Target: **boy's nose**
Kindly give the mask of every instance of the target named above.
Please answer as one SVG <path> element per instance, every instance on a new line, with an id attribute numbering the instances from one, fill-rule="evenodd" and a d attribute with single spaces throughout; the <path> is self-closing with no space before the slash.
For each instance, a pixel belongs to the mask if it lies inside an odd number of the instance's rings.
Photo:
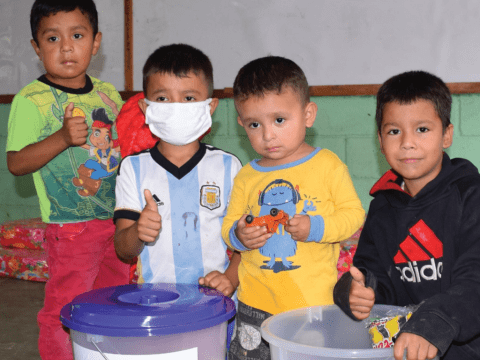
<path id="1" fill-rule="evenodd" d="M 64 39 L 63 41 L 62 39 L 61 50 L 63 52 L 68 52 L 73 50 L 73 43 L 72 41 L 68 39 Z"/>
<path id="2" fill-rule="evenodd" d="M 263 137 L 264 141 L 268 141 L 274 138 L 275 136 L 275 132 L 273 128 L 269 126 L 265 126 L 263 132 Z"/>
<path id="3" fill-rule="evenodd" d="M 410 149 L 415 147 L 415 139 L 414 134 L 404 133 L 401 139 L 402 139 L 401 146 L 405 149 Z"/>

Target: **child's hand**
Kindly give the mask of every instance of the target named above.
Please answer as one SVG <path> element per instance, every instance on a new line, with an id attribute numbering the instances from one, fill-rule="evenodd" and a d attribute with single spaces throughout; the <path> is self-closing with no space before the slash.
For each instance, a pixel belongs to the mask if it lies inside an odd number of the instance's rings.
<path id="1" fill-rule="evenodd" d="M 205 286 L 216 289 L 221 292 L 226 296 L 231 296 L 235 289 L 234 287 L 226 275 L 217 271 L 212 271 L 204 277 L 199 278 L 199 284 Z"/>
<path id="2" fill-rule="evenodd" d="M 141 212 L 139 220 L 137 222 L 137 230 L 139 239 L 145 242 L 153 242 L 158 235 L 162 226 L 161 217 L 158 211 L 158 207 L 149 190 L 145 188 L 144 194 L 146 202 L 146 205 L 142 212 Z"/>
<path id="3" fill-rule="evenodd" d="M 369 288 L 365 287 L 365 277 L 363 273 L 356 267 L 352 266 L 350 269 L 350 272 L 353 277 L 350 290 L 349 300 L 350 304 L 350 308 L 353 314 L 357 319 L 362 320 L 368 317 L 373 306 L 375 301 L 375 294 L 372 288 L 368 287 Z"/>
<path id="4" fill-rule="evenodd" d="M 395 342 L 394 347 L 394 356 L 396 360 L 403 360 L 403 356 L 406 348 L 407 355 L 406 360 L 418 360 L 433 359 L 437 355 L 438 349 L 424 338 L 418 335 L 410 333 L 401 333 Z"/>
<path id="5" fill-rule="evenodd" d="M 88 125 L 86 124 L 85 117 L 81 116 L 73 116 L 74 105 L 73 103 L 69 103 L 65 110 L 63 125 L 60 131 L 64 140 L 68 146 L 77 146 L 85 144 L 88 136 Z"/>
<path id="6" fill-rule="evenodd" d="M 285 229 L 291 236 L 292 240 L 298 241 L 305 242 L 309 236 L 310 230 L 310 217 L 307 215 L 302 215 L 296 214 L 288 220 Z"/>
<path id="7" fill-rule="evenodd" d="M 251 250 L 260 248 L 266 244 L 267 240 L 273 235 L 267 232 L 267 228 L 264 226 L 260 226 L 246 227 L 246 222 L 245 220 L 247 216 L 245 213 L 240 219 L 237 224 L 237 228 L 235 229 L 235 233 L 237 237 L 243 245 L 247 248 Z"/>

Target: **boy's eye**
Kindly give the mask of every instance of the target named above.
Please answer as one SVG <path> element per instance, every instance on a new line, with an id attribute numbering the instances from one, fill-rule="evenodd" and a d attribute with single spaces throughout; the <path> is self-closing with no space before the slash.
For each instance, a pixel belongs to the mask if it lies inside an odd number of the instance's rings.
<path id="1" fill-rule="evenodd" d="M 400 132 L 400 130 L 396 129 L 391 129 L 393 130 L 389 130 L 387 133 L 387 134 L 392 135 L 398 135 Z"/>
<path id="2" fill-rule="evenodd" d="M 158 97 L 157 97 L 155 101 L 158 102 L 168 102 L 168 98 L 164 96 L 160 96 Z"/>
<path id="3" fill-rule="evenodd" d="M 189 102 L 193 102 L 195 101 L 195 97 L 191 96 L 186 96 L 185 99 L 185 101 Z"/>
<path id="4" fill-rule="evenodd" d="M 74 39 L 80 39 L 84 36 L 82 34 L 74 34 Z"/>
<path id="5" fill-rule="evenodd" d="M 284 123 L 285 121 L 285 119 L 280 117 L 275 119 L 275 123 L 280 124 Z"/>
<path id="6" fill-rule="evenodd" d="M 48 38 L 49 43 L 50 42 L 54 42 L 58 40 L 58 37 L 54 36 L 52 36 Z"/>
<path id="7" fill-rule="evenodd" d="M 259 127 L 260 125 L 260 124 L 256 122 L 252 122 L 254 123 L 249 124 L 249 127 L 254 129 Z"/>
<path id="8" fill-rule="evenodd" d="M 421 133 L 425 133 L 429 131 L 429 129 L 425 127 L 421 127 L 416 130 Z"/>

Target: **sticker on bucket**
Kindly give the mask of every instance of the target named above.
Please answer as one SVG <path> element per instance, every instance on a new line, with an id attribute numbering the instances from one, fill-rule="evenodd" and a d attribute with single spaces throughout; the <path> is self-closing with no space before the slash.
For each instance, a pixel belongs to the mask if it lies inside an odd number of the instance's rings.
<path id="1" fill-rule="evenodd" d="M 198 360 L 198 348 L 187 349 L 170 353 L 162 354 L 147 354 L 143 355 L 119 354 L 104 353 L 86 348 L 74 342 L 73 345 L 73 349 L 75 356 L 75 360 L 79 359 L 104 360 L 102 359 L 111 360 L 172 360 Z"/>

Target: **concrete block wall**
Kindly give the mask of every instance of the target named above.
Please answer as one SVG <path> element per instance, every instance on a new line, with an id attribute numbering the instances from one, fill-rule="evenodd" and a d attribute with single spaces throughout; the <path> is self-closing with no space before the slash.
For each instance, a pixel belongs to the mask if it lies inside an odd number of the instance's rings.
<path id="1" fill-rule="evenodd" d="M 314 127 L 307 131 L 307 142 L 312 145 L 332 150 L 347 164 L 354 184 L 363 206 L 367 211 L 371 198 L 368 193 L 373 184 L 389 167 L 379 150 L 375 122 L 375 96 L 348 96 L 346 97 L 312 97 L 319 107 Z M 6 143 L 8 115 L 10 110 L 10 104 L 0 104 L 0 147 L 3 153 L 0 157 L 0 223 L 10 220 L 40 216 L 38 201 L 31 176 L 15 177 L 8 172 L 4 151 Z M 446 151 L 450 157 L 463 157 L 468 159 L 480 168 L 480 94 L 453 95 L 453 102 L 451 119 L 454 126 L 454 139 L 452 147 Z M 212 132 L 205 138 L 205 142 L 237 155 L 243 164 L 257 157 L 249 142 L 244 130 L 236 123 L 237 116 L 232 99 L 221 99 L 213 118 Z"/>
<path id="2" fill-rule="evenodd" d="M 0 147 L 1 151 L 0 158 L 0 223 L 10 220 L 38 217 L 40 216 L 40 211 L 32 176 L 28 175 L 19 177 L 15 177 L 8 171 L 5 152 L 7 135 L 8 116 L 10 111 L 10 104 L 0 104 Z"/>

